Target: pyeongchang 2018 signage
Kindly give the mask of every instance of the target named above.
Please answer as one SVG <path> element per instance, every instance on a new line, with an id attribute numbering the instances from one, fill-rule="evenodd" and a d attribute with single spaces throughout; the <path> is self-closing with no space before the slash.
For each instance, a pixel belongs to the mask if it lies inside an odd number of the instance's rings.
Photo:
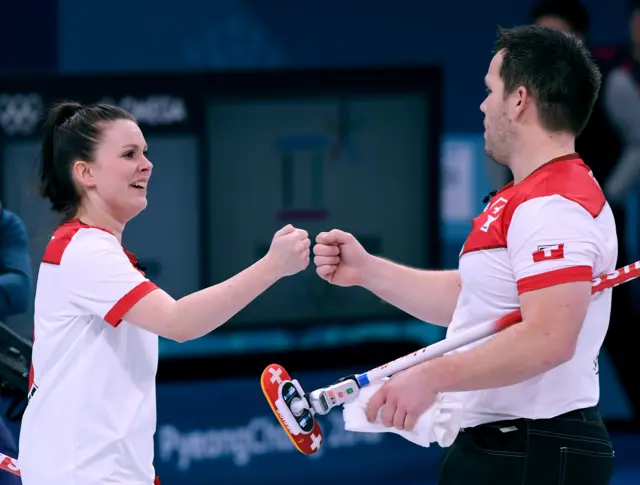
<path id="1" fill-rule="evenodd" d="M 158 424 L 155 439 L 156 444 L 155 467 L 162 481 L 169 483 L 255 485 L 281 485 L 284 477 L 301 477 L 306 485 L 323 484 L 335 481 L 337 475 L 340 483 L 374 483 L 400 485 L 435 479 L 442 450 L 436 446 L 428 449 L 415 445 L 391 433 L 378 434 L 346 432 L 340 408 L 319 419 L 325 436 L 323 447 L 317 455 L 305 456 L 297 451 L 271 411 L 262 393 L 258 379 L 238 380 L 157 384 Z M 339 373 L 314 372 L 295 376 L 308 391 L 333 382 Z"/>
<path id="2" fill-rule="evenodd" d="M 207 461 L 225 460 L 238 467 L 248 467 L 255 458 L 267 455 L 277 455 L 299 453 L 273 416 L 266 415 L 250 418 L 246 423 L 231 427 L 221 428 L 198 429 L 187 431 L 182 431 L 174 425 L 166 424 L 159 427 L 157 435 L 160 457 L 163 462 L 173 463 L 177 469 L 184 472 L 189 470 L 197 463 Z M 323 421 L 325 435 L 323 446 L 318 454 L 312 456 L 308 459 L 318 459 L 328 450 L 381 444 L 385 436 L 379 434 L 349 433 L 344 430 L 344 423 L 338 411 Z"/>

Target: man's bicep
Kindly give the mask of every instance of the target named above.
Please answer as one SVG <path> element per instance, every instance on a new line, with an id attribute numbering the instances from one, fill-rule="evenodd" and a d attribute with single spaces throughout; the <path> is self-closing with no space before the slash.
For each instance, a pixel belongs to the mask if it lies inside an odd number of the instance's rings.
<path id="1" fill-rule="evenodd" d="M 580 282 L 591 282 L 593 278 L 593 271 L 598 255 L 598 246 L 599 234 L 593 216 L 578 204 L 558 196 L 528 200 L 516 209 L 507 235 L 507 245 L 519 294 L 567 283 Z"/>
<path id="2" fill-rule="evenodd" d="M 591 297 L 592 285 L 590 281 L 579 281 L 575 282 L 565 283 L 527 292 L 520 295 L 520 301 L 523 320 L 527 320 L 531 319 L 536 320 L 559 321 L 562 314 L 580 322 L 584 319 Z"/>
<path id="3" fill-rule="evenodd" d="M 590 281 L 576 281 L 547 287 L 522 293 L 520 297 L 520 305 L 524 324 L 537 328 L 537 334 L 548 339 L 549 345 L 557 349 L 557 353 L 562 356 L 562 360 L 570 358 L 575 348 L 590 302 L 592 285 Z"/>

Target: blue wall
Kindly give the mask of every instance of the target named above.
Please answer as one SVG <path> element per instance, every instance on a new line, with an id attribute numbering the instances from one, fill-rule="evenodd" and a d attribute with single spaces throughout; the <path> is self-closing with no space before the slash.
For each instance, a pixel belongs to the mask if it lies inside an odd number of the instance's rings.
<path id="1" fill-rule="evenodd" d="M 370 0 L 326 0 L 322 2 L 297 2 L 293 0 L 217 0 L 213 2 L 198 0 L 181 0 L 177 10 L 175 0 L 114 0 L 98 4 L 81 0 L 60 0 L 59 69 L 68 72 L 99 71 L 184 70 L 218 68 L 230 68 L 379 65 L 392 65 L 408 63 L 439 63 L 445 67 L 445 132 L 477 132 L 482 129 L 479 107 L 484 95 L 483 81 L 497 25 L 509 26 L 528 22 L 532 1 L 495 0 L 490 2 L 463 0 L 456 2 L 434 2 Z M 584 0 L 594 20 L 592 40 L 598 44 L 624 41 L 627 37 L 626 0 Z"/>

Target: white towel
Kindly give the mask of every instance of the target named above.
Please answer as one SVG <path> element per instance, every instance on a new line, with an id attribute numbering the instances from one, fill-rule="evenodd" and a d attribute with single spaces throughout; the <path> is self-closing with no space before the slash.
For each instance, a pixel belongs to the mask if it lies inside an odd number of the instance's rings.
<path id="1" fill-rule="evenodd" d="M 435 403 L 421 415 L 412 431 L 400 430 L 396 428 L 384 426 L 380 420 L 380 414 L 384 406 L 380 409 L 377 420 L 373 423 L 369 422 L 365 413 L 367 404 L 371 397 L 383 384 L 386 378 L 362 388 L 356 400 L 343 406 L 343 415 L 346 431 L 377 433 L 390 432 L 395 433 L 414 443 L 428 448 L 431 443 L 437 443 L 442 447 L 451 446 L 457 436 L 460 429 L 464 407 L 462 402 L 450 398 L 447 393 L 439 394 Z"/>

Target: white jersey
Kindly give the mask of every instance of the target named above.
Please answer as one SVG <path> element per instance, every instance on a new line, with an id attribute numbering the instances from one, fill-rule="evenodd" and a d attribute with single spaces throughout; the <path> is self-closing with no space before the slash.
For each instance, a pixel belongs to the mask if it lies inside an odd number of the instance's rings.
<path id="1" fill-rule="evenodd" d="M 462 249 L 459 264 L 462 288 L 447 336 L 462 332 L 482 323 L 493 321 L 519 307 L 519 294 L 567 282 L 586 281 L 615 270 L 618 248 L 614 218 L 602 191 L 586 165 L 574 154 L 553 160 L 538 169 L 519 184 L 510 183 L 494 196 L 485 209 L 473 222 L 473 227 Z M 500 388 L 456 393 L 464 402 L 466 409 L 463 428 L 494 421 L 522 418 L 538 419 L 549 418 L 572 410 L 597 405 L 599 398 L 598 355 L 608 328 L 611 304 L 611 290 L 607 290 L 592 297 L 573 358 L 564 364 L 524 382 Z"/>
<path id="2" fill-rule="evenodd" d="M 35 301 L 34 339 L 29 402 L 22 420 L 18 460 L 24 485 L 153 485 L 155 476 L 153 462 L 153 437 L 156 425 L 155 380 L 158 361 L 158 336 L 121 320 L 124 314 L 144 296 L 156 288 L 135 266 L 135 258 L 123 248 L 115 237 L 105 230 L 88 226 L 74 220 L 59 227 L 48 245 L 39 271 Z"/>

